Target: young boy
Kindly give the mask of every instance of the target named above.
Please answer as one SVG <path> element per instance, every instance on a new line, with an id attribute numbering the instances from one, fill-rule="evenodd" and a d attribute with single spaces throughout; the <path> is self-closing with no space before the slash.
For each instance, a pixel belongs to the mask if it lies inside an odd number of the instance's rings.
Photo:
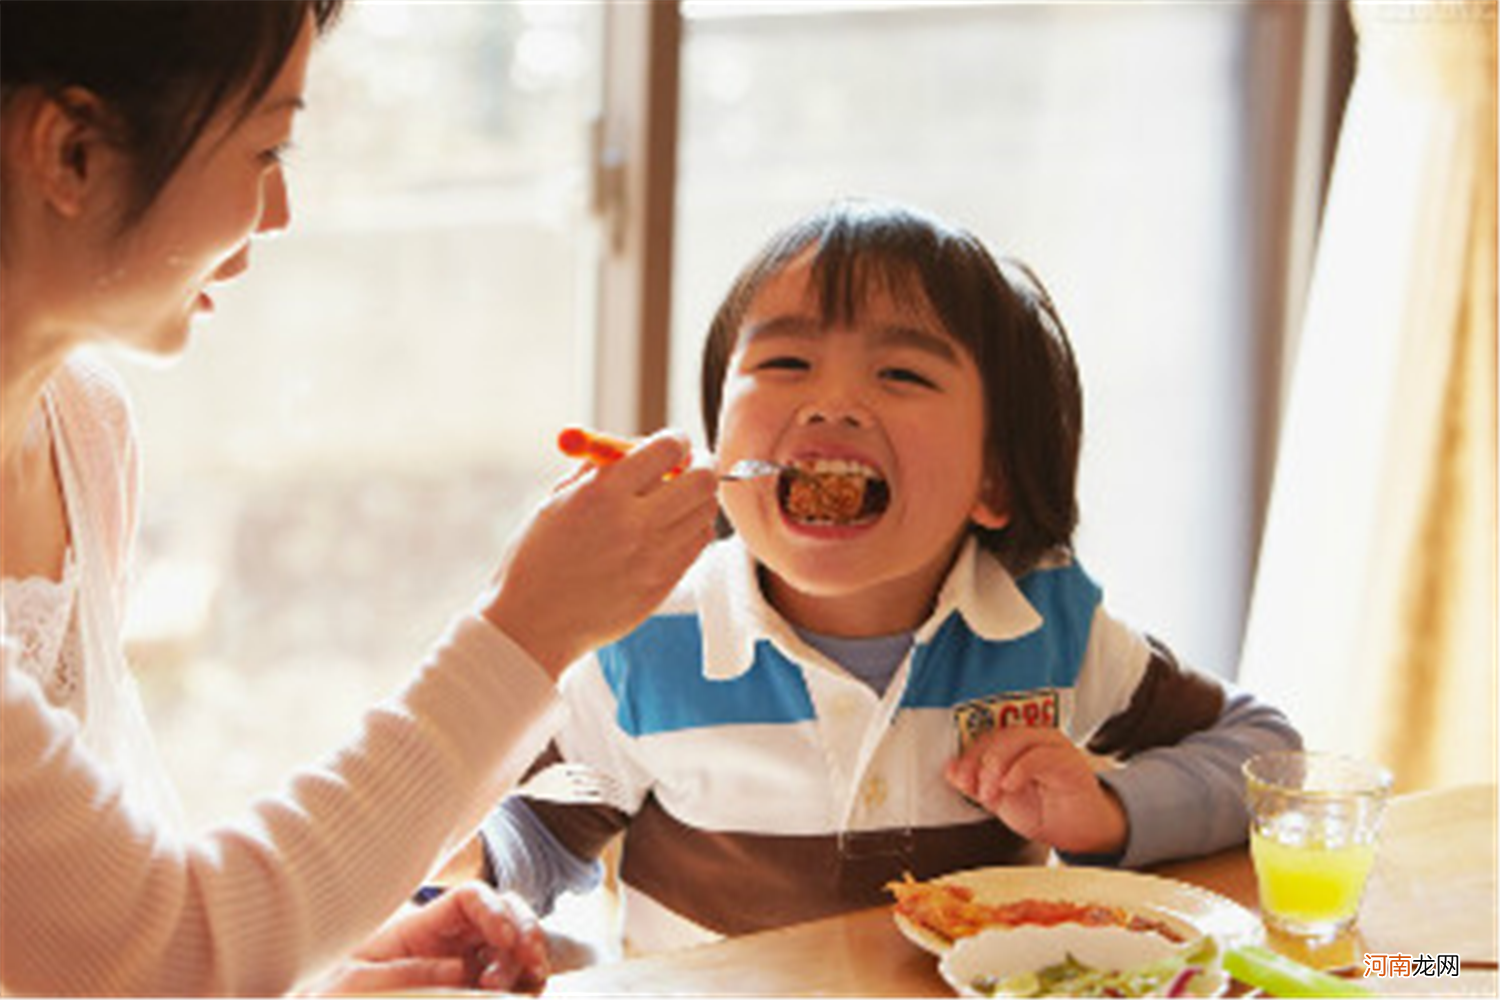
<path id="1" fill-rule="evenodd" d="M 602 771 L 618 793 L 607 803 L 564 804 L 510 797 L 482 829 L 491 879 L 545 911 L 560 890 L 593 885 L 598 851 L 622 832 L 626 947 L 645 952 L 807 920 L 888 900 L 882 886 L 906 870 L 921 878 L 984 865 L 1041 863 L 1053 848 L 1069 861 L 1133 866 L 1213 851 L 1246 838 L 1239 765 L 1253 753 L 1301 742 L 1282 714 L 1180 665 L 1166 647 L 1113 619 L 1071 552 L 1082 407 L 1078 374 L 1066 335 L 1046 292 L 1024 266 L 998 265 L 971 235 L 899 205 L 845 201 L 780 232 L 740 275 L 713 322 L 702 359 L 703 416 L 722 472 L 744 458 L 779 462 L 781 475 L 723 484 L 720 503 L 734 534 L 710 548 L 669 600 L 636 632 L 572 667 L 562 686 L 573 717 L 539 766 L 562 760 Z"/>

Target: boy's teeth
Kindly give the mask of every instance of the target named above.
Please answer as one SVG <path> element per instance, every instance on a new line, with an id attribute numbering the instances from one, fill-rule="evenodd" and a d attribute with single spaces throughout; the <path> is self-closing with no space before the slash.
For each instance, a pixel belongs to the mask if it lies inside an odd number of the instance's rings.
<path id="1" fill-rule="evenodd" d="M 795 467 L 800 471 L 815 474 L 859 475 L 871 478 L 880 478 L 879 470 L 860 462 L 846 459 L 814 459 L 795 463 Z"/>

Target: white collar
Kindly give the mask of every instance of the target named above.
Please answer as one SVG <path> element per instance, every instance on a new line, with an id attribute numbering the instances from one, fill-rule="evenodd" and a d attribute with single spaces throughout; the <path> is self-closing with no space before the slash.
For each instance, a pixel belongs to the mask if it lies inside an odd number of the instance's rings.
<path id="1" fill-rule="evenodd" d="M 744 674 L 753 663 L 757 641 L 769 640 L 801 661 L 817 657 L 779 613 L 766 600 L 759 584 L 757 563 L 737 535 L 712 546 L 696 568 L 689 583 L 701 626 L 704 676 L 713 680 L 731 680 Z M 1009 640 L 1039 629 L 1043 619 L 1020 590 L 1012 576 L 992 553 L 984 551 L 973 537 L 966 540 L 941 589 L 933 614 L 915 631 L 918 645 L 927 642 L 956 611 L 975 635 L 987 641 Z"/>

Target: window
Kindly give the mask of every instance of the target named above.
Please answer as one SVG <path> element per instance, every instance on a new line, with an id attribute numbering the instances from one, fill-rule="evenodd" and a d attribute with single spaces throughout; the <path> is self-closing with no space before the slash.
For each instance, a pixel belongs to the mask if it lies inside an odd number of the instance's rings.
<path id="1" fill-rule="evenodd" d="M 597 94 L 598 7 L 536 4 L 353 4 L 316 54 L 289 174 L 294 225 L 289 236 L 255 246 L 252 272 L 218 296 L 220 309 L 173 371 L 119 366 L 133 385 L 146 465 L 143 537 L 130 645 L 168 765 L 183 791 L 188 819 L 197 823 L 239 813 L 251 799 L 347 737 L 368 705 L 403 682 L 445 623 L 487 583 L 513 525 L 565 467 L 549 448 L 559 425 L 588 415 L 588 389 L 580 373 L 591 317 L 585 292 L 595 254 L 586 209 L 587 122 Z"/>

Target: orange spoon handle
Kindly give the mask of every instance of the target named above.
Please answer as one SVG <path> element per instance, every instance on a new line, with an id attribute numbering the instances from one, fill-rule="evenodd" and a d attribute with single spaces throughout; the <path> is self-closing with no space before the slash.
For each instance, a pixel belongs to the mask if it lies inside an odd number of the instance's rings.
<path id="1" fill-rule="evenodd" d="M 559 450 L 568 457 L 579 459 L 599 467 L 610 465 L 622 458 L 636 447 L 639 442 L 580 427 L 568 427 L 559 433 L 557 443 Z M 668 472 L 665 478 L 671 480 L 686 470 L 690 463 L 686 458 L 681 464 Z"/>
<path id="2" fill-rule="evenodd" d="M 557 440 L 558 448 L 564 455 L 601 466 L 611 464 L 623 457 L 637 445 L 634 441 L 579 427 L 568 427 L 559 433 Z"/>

